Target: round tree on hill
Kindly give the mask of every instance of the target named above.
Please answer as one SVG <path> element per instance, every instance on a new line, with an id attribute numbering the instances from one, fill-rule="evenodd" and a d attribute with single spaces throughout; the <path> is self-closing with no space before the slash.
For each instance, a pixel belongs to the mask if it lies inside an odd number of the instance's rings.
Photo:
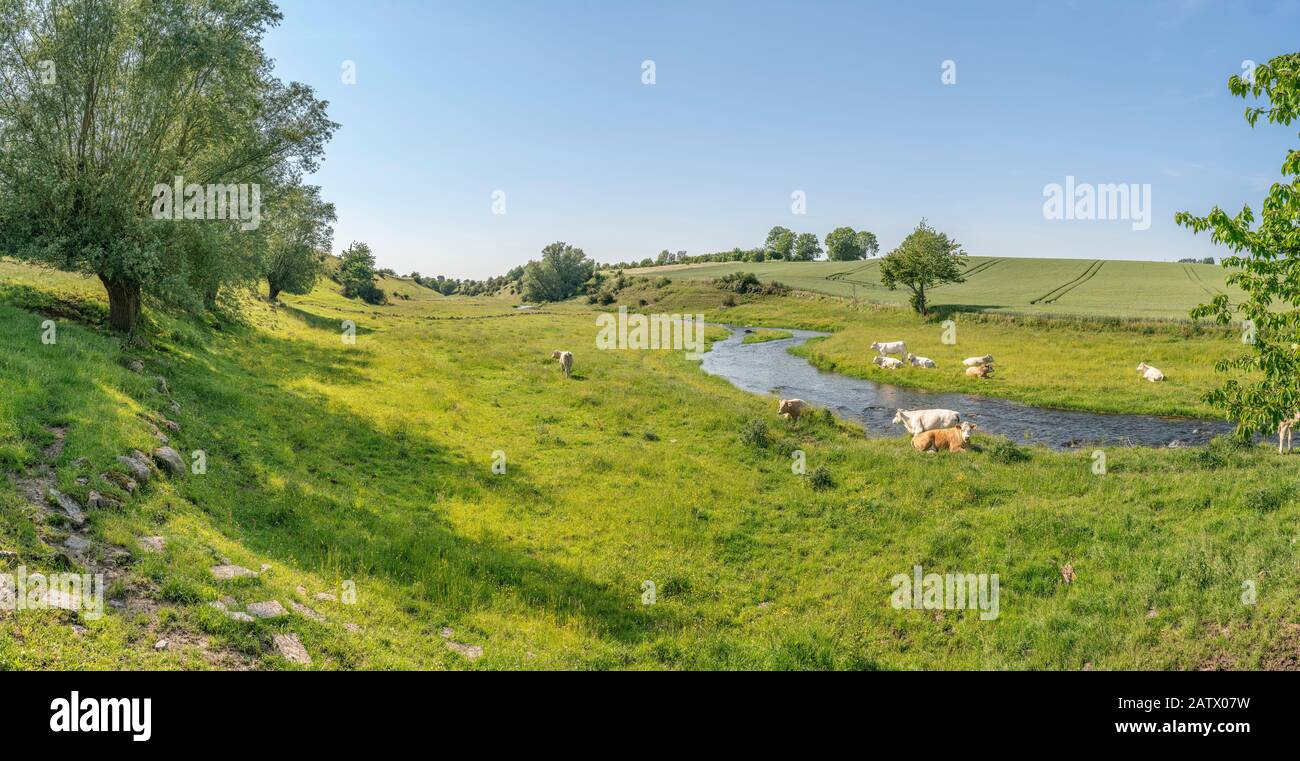
<path id="1" fill-rule="evenodd" d="M 922 219 L 914 231 L 894 250 L 880 260 L 881 283 L 892 291 L 901 285 L 911 291 L 910 303 L 914 310 L 922 315 L 928 315 L 927 289 L 946 283 L 962 282 L 966 256 L 958 243 L 931 227 Z"/>

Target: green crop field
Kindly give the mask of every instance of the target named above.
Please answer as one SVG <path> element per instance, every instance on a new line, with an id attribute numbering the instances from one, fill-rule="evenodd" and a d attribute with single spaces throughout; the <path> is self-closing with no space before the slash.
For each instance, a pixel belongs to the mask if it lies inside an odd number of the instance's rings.
<path id="1" fill-rule="evenodd" d="M 1300 654 L 1295 626 L 1300 569 L 1293 459 L 1224 439 L 1198 450 L 1109 449 L 1107 473 L 1098 475 L 1088 452 L 1052 452 L 977 435 L 978 452 L 920 456 L 904 437 L 876 440 L 820 411 L 794 423 L 777 418 L 775 399 L 742 392 L 673 351 L 596 351 L 594 307 L 576 301 L 523 311 L 509 299 L 442 297 L 385 278 L 384 288 L 411 297 L 374 307 L 343 298 L 329 281 L 280 305 L 248 298 L 235 313 L 194 319 L 150 309 L 150 347 L 134 347 L 104 329 L 104 296 L 88 279 L 6 264 L 0 270 L 0 461 L 11 484 L 0 502 L 0 572 L 93 568 L 108 573 L 107 613 L 97 620 L 62 610 L 0 611 L 0 669 L 256 669 L 1145 668 L 1293 668 Z M 865 307 L 826 297 L 739 296 L 731 307 L 711 285 L 644 280 L 628 286 L 619 303 L 661 311 L 700 310 L 757 324 L 832 328 L 847 336 L 818 350 L 834 358 L 871 328 L 928 331 L 934 327 L 901 310 Z M 980 339 L 1027 347 L 998 380 L 997 393 L 1051 396 L 1033 373 L 1081 352 L 1120 357 L 1137 345 L 1180 341 L 1179 326 L 1045 328 L 1001 318 L 968 326 Z M 919 611 L 891 607 L 892 579 L 919 566 L 938 573 L 998 573 L 1002 587 L 997 618 L 985 621 L 976 610 Z M 1077 388 L 1112 383 L 1107 399 L 1133 408 L 1188 405 L 1214 381 L 1202 372 L 1153 390 L 1126 367 L 1112 380 L 1104 367 L 1070 381 Z M 131 495 L 119 488 L 120 454 L 156 446 L 154 426 L 168 420 L 170 442 L 186 459 L 205 452 L 205 471 L 155 476 Z M 47 485 L 87 505 L 92 490 L 117 502 L 89 508 L 80 528 L 40 498 Z M 275 643 L 296 636 L 311 663 L 288 661 Z M 549 355 L 558 347 L 577 354 L 573 377 L 565 378 Z M 1223 337 L 1207 335 L 1187 343 L 1194 358 L 1214 353 Z M 249 569 L 243 578 L 219 579 L 211 569 L 224 563 Z M 40 340 L 47 318 L 58 324 L 57 343 Z M 343 321 L 356 322 L 355 343 L 344 342 Z M 807 458 L 806 474 L 790 467 L 795 451 Z M 1242 604 L 1245 582 L 1257 588 L 1257 601 Z M 235 615 L 279 606 L 277 616 Z"/>
<path id="2" fill-rule="evenodd" d="M 1225 283 L 1226 270 L 1214 265 L 1152 262 L 998 257 L 969 257 L 965 282 L 942 286 L 931 291 L 932 306 L 969 311 L 1012 313 L 1187 319 L 1190 309 L 1218 294 L 1232 291 Z M 906 290 L 891 291 L 880 284 L 878 259 L 855 262 L 737 262 L 671 266 L 629 270 L 630 274 L 666 274 L 676 278 L 706 280 L 737 271 L 754 273 L 766 282 L 777 281 L 797 289 L 857 299 L 867 303 L 902 305 L 908 303 Z"/>

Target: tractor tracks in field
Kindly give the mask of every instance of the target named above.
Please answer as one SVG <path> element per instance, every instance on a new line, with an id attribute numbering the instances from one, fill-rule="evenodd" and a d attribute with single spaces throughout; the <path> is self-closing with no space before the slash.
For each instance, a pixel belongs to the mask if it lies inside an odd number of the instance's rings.
<path id="1" fill-rule="evenodd" d="M 984 273 L 995 266 L 1006 261 L 1005 257 L 989 259 L 970 268 L 963 272 L 963 283 L 968 282 L 970 277 Z M 930 289 L 932 291 L 951 286 L 954 283 L 945 283 Z"/>
<path id="2" fill-rule="evenodd" d="M 1030 301 L 1030 305 L 1042 303 L 1053 304 L 1070 292 L 1094 277 L 1105 264 L 1105 260 L 1094 260 L 1079 276 L 1053 289 L 1042 296 Z"/>
<path id="3" fill-rule="evenodd" d="M 1183 269 L 1189 280 L 1212 298 L 1224 293 L 1223 291 L 1206 283 L 1200 276 L 1190 265 L 1184 264 Z"/>
<path id="4" fill-rule="evenodd" d="M 973 275 L 980 274 L 997 265 L 1006 261 L 1005 258 L 994 258 L 967 269 L 963 274 L 964 277 L 969 277 Z"/>
<path id="5" fill-rule="evenodd" d="M 879 285 L 868 281 L 854 279 L 848 276 L 862 272 L 874 266 L 878 266 L 880 260 L 872 260 L 860 266 L 829 275 L 825 278 L 829 281 L 841 282 L 871 287 Z"/>

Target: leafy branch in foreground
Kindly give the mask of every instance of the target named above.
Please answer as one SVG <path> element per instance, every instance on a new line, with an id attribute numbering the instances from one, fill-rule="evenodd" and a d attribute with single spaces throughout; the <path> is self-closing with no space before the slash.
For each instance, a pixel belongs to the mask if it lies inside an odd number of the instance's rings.
<path id="1" fill-rule="evenodd" d="M 1243 301 L 1234 305 L 1225 293 L 1191 310 L 1194 318 L 1209 317 L 1226 326 L 1237 315 L 1244 321 L 1246 352 L 1215 362 L 1218 372 L 1239 374 L 1205 396 L 1206 401 L 1224 410 L 1238 425 L 1239 436 L 1271 432 L 1300 407 L 1300 176 L 1300 150 L 1289 150 L 1280 170 L 1285 180 L 1273 184 L 1257 218 L 1248 204 L 1232 217 L 1216 205 L 1205 217 L 1182 211 L 1176 215 L 1177 223 L 1199 233 L 1210 230 L 1213 243 L 1228 247 L 1234 254 L 1223 258 L 1220 265 L 1231 270 L 1225 281 L 1246 293 Z M 1253 128 L 1261 117 L 1274 124 L 1291 125 L 1300 115 L 1300 52 L 1278 56 L 1256 69 L 1250 81 L 1233 74 L 1227 85 L 1237 97 L 1263 99 L 1264 105 L 1247 107 L 1245 119 Z"/>

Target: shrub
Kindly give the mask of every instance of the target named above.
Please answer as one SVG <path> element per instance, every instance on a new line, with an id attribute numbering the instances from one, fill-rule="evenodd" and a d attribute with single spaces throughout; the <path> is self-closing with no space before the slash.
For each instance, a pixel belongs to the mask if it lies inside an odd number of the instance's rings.
<path id="1" fill-rule="evenodd" d="M 763 285 L 754 273 L 748 273 L 734 272 L 713 280 L 712 284 L 716 287 L 738 293 L 748 293 L 759 290 Z"/>
<path id="2" fill-rule="evenodd" d="M 770 443 L 770 439 L 768 425 L 766 421 L 762 419 L 752 419 L 746 423 L 741 432 L 741 438 L 744 443 L 751 446 L 760 447 L 765 447 Z"/>
<path id="3" fill-rule="evenodd" d="M 1207 445 L 1193 449 L 1190 459 L 1194 466 L 1206 469 L 1215 469 L 1223 466 L 1226 462 L 1224 455 L 1219 449 L 1211 445 Z"/>
<path id="4" fill-rule="evenodd" d="M 1012 464 L 1027 461 L 1031 459 L 1029 452 L 1012 441 L 1005 438 L 997 438 L 988 449 L 988 456 L 992 461 L 1005 464 Z"/>
<path id="5" fill-rule="evenodd" d="M 594 273 L 594 264 L 580 248 L 576 248 L 563 242 L 555 242 L 543 248 L 541 260 L 531 261 L 525 266 L 522 275 L 522 289 L 525 299 L 530 302 L 543 302 L 562 301 L 577 295 L 592 278 Z"/>
<path id="6" fill-rule="evenodd" d="M 768 295 L 784 295 L 789 292 L 789 288 L 778 282 L 763 284 L 754 273 L 744 272 L 746 273 L 737 272 L 725 275 L 711 281 L 712 285 L 717 288 L 741 294 Z"/>
<path id="7" fill-rule="evenodd" d="M 369 304 L 382 304 L 385 300 L 385 292 L 374 284 L 374 280 L 377 274 L 374 268 L 375 260 L 368 245 L 360 242 L 353 242 L 350 247 L 341 254 L 341 262 L 337 272 L 337 279 L 343 287 L 343 295 L 348 298 L 360 298 Z"/>
<path id="8" fill-rule="evenodd" d="M 1281 507 L 1291 499 L 1294 493 L 1294 487 L 1289 484 L 1274 485 L 1247 492 L 1243 501 L 1247 508 L 1261 512 L 1271 512 Z"/>
<path id="9" fill-rule="evenodd" d="M 818 490 L 824 490 L 834 488 L 835 484 L 834 480 L 830 471 L 825 465 L 820 465 L 809 474 L 809 482 L 813 489 Z"/>

